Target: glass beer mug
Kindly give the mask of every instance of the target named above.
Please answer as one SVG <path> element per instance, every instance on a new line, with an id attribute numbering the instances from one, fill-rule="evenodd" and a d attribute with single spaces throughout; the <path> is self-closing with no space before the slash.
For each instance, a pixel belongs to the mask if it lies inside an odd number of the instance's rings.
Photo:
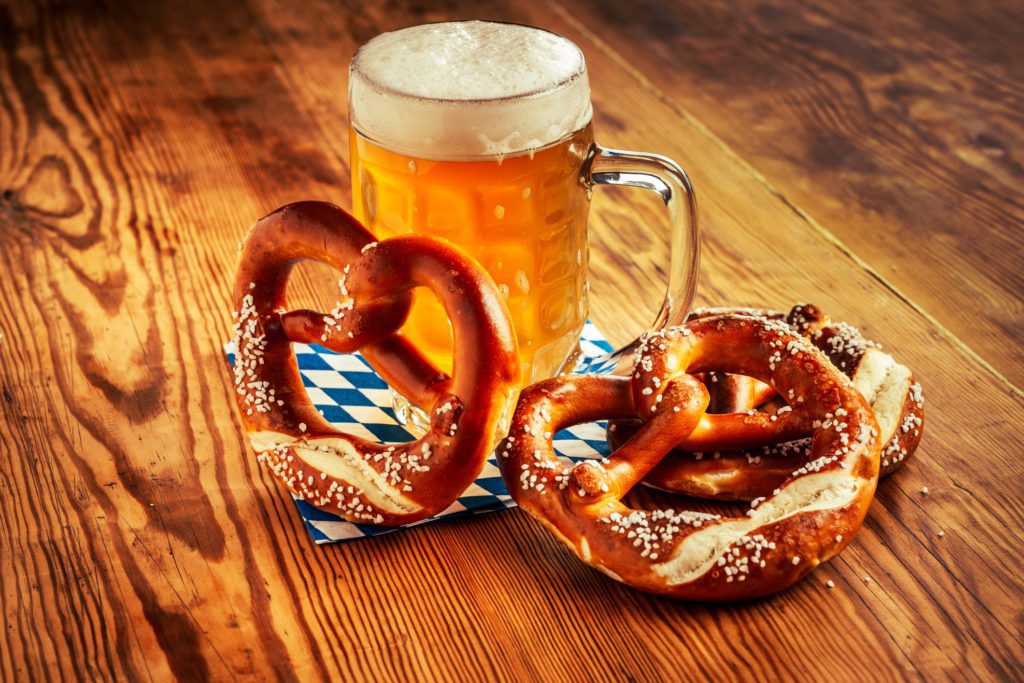
<path id="1" fill-rule="evenodd" d="M 603 184 L 635 186 L 657 191 L 669 210 L 672 233 L 668 291 L 653 328 L 682 323 L 690 308 L 698 273 L 699 239 L 694 196 L 688 177 L 676 164 L 662 156 L 606 149 L 594 143 L 589 81 L 583 53 L 569 40 L 544 30 L 519 25 L 472 21 L 422 25 L 380 35 L 359 49 L 350 66 L 349 98 L 351 168 L 354 212 L 380 239 L 412 231 L 450 240 L 479 261 L 490 272 L 507 304 L 517 334 L 524 386 L 571 368 L 579 352 L 579 337 L 588 314 L 588 251 L 587 224 L 592 186 Z M 444 371 L 451 373 L 452 339 L 447 317 L 431 293 L 420 291 L 403 332 Z M 617 353 L 633 349 L 635 341 Z"/>

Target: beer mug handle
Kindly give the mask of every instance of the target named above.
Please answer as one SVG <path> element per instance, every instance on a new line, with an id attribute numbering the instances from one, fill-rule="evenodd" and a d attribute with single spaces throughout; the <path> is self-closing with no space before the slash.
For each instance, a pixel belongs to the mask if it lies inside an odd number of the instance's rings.
<path id="1" fill-rule="evenodd" d="M 682 324 L 689 313 L 694 297 L 699 274 L 700 239 L 696 198 L 691 182 L 685 171 L 669 158 L 654 154 L 608 149 L 595 144 L 583 167 L 583 181 L 588 188 L 598 185 L 612 185 L 644 188 L 658 193 L 668 210 L 671 234 L 670 238 L 671 258 L 666 292 L 664 300 L 651 329 L 655 330 Z M 603 358 L 600 365 L 606 368 L 613 362 L 617 368 L 639 344 L 638 339 Z"/>

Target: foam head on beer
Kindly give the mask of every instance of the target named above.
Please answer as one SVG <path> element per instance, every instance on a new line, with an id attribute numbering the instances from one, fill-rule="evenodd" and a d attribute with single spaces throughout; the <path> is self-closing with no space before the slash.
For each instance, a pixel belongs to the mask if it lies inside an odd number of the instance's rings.
<path id="1" fill-rule="evenodd" d="M 585 60 L 578 47 L 566 39 L 538 28 L 490 22 L 470 21 L 420 25 L 380 35 L 363 46 L 354 57 L 350 71 L 350 117 L 354 128 L 363 136 L 392 151 L 424 159 L 467 160 L 523 154 L 555 143 L 590 123 L 592 112 Z"/>

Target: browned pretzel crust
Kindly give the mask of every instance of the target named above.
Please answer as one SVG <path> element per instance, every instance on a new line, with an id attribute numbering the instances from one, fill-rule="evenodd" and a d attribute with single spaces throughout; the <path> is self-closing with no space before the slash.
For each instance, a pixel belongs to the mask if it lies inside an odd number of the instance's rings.
<path id="1" fill-rule="evenodd" d="M 726 314 L 753 316 L 775 321 L 784 321 L 826 353 L 832 363 L 846 374 L 870 404 L 879 423 L 882 442 L 881 477 L 896 471 L 917 448 L 923 431 L 923 394 L 909 369 L 899 364 L 876 344 L 862 336 L 857 329 L 844 323 L 832 323 L 816 305 L 797 305 L 788 313 L 742 308 L 697 310 L 690 319 Z M 699 444 L 692 435 L 652 470 L 644 482 L 656 488 L 703 498 L 749 500 L 768 495 L 796 468 L 808 460 L 810 447 L 809 431 L 797 434 L 793 440 L 779 438 L 777 430 L 766 430 L 747 447 L 736 451 L 737 445 L 710 432 Z M 774 388 L 753 378 L 724 373 L 708 373 L 704 380 L 712 397 L 712 406 L 729 407 L 718 412 L 738 413 L 738 419 L 748 422 L 755 419 L 748 412 L 760 408 L 768 410 L 755 418 L 773 423 L 783 416 L 775 412 L 784 408 Z M 615 449 L 635 432 L 639 424 L 637 420 L 621 420 L 610 423 L 608 435 L 610 445 Z"/>
<path id="2" fill-rule="evenodd" d="M 261 461 L 300 498 L 355 522 L 397 526 L 429 517 L 448 507 L 479 474 L 518 386 L 519 366 L 516 343 L 508 314 L 496 285 L 481 267 L 449 243 L 421 236 L 404 236 L 376 242 L 372 234 L 342 209 L 324 202 L 303 202 L 284 206 L 258 221 L 249 232 L 241 251 L 234 290 L 236 307 L 234 375 L 237 401 L 251 445 Z M 385 447 L 335 430 L 316 410 L 304 389 L 291 342 L 320 343 L 342 354 L 359 350 L 391 386 L 432 415 L 430 431 L 414 442 Z M 418 285 L 429 289 L 439 298 L 452 322 L 455 354 L 453 378 L 442 373 L 399 333 L 411 305 L 411 290 Z M 321 261 L 344 273 L 339 285 L 343 299 L 330 314 L 305 310 L 287 311 L 285 296 L 290 270 L 301 260 Z"/>
<path id="3" fill-rule="evenodd" d="M 868 404 L 822 352 L 782 323 L 761 318 L 718 315 L 648 335 L 641 346 L 632 378 L 568 376 L 545 381 L 525 389 L 513 418 L 510 435 L 499 449 L 498 463 L 513 498 L 586 563 L 631 586 L 670 597 L 701 600 L 729 600 L 762 596 L 784 589 L 842 550 L 860 527 L 876 488 L 879 458 L 878 426 Z M 626 507 L 621 500 L 671 449 L 702 425 L 723 426 L 739 441 L 745 427 L 729 416 L 705 414 L 708 392 L 693 375 L 714 370 L 751 376 L 777 387 L 792 409 L 775 429 L 785 434 L 793 426 L 807 426 L 814 435 L 810 460 L 787 476 L 770 497 L 755 502 L 745 516 L 730 518 L 684 510 L 639 510 Z M 639 415 L 645 424 L 607 459 L 568 466 L 554 454 L 551 438 L 558 430 L 582 422 Z M 749 429 L 762 429 L 760 417 Z"/>

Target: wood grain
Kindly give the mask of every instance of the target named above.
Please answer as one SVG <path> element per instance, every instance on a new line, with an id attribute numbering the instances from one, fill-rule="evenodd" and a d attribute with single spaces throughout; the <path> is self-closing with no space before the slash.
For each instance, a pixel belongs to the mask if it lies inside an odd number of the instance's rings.
<path id="1" fill-rule="evenodd" d="M 885 223 L 829 209 L 828 198 L 865 194 L 842 171 L 797 173 L 818 163 L 799 142 L 769 136 L 793 158 L 768 170 L 755 148 L 767 134 L 695 108 L 685 85 L 629 51 L 617 27 L 581 5 L 451 3 L 436 11 L 414 5 L 292 4 L 255 0 L 234 4 L 188 0 L 173 5 L 114 2 L 107 5 L 0 3 L 0 430 L 0 610 L 0 678 L 165 680 L 660 679 L 842 678 L 1020 678 L 1023 658 L 1021 597 L 1023 398 L 999 374 L 1013 378 L 1014 311 L 1023 289 L 1012 272 L 995 284 L 973 279 L 997 310 L 956 310 L 959 293 L 937 298 L 883 273 L 892 262 L 863 245 L 885 237 Z M 321 549 L 311 543 L 284 491 L 258 467 L 243 445 L 220 349 L 229 329 L 229 287 L 238 238 L 251 221 L 282 202 L 315 196 L 347 204 L 345 66 L 356 46 L 384 29 L 466 15 L 530 22 L 569 35 L 583 47 L 591 66 L 599 138 L 606 144 L 664 152 L 689 168 L 700 189 L 706 233 L 702 302 L 785 304 L 810 299 L 867 330 L 911 366 L 926 385 L 929 425 L 919 457 L 882 485 L 866 526 L 849 550 L 797 587 L 773 599 L 725 607 L 677 604 L 637 594 L 580 565 L 516 510 Z M 595 317 L 610 335 L 624 340 L 646 323 L 660 295 L 666 241 L 660 237 L 663 217 L 650 199 L 622 192 L 599 195 L 594 212 Z M 965 198 L 957 216 L 930 215 L 949 239 L 906 267 L 932 259 L 952 273 L 978 264 L 949 244 L 970 244 L 1004 273 L 1013 254 L 990 223 L 961 218 L 1012 209 L 1014 188 L 988 179 L 990 199 Z M 987 126 L 1010 120 L 1013 82 L 972 115 Z M 907 181 L 934 189 L 926 149 L 903 151 Z M 671 51 L 676 34 L 652 27 L 639 34 L 654 53 Z M 317 303 L 319 273 L 311 270 L 296 284 L 296 296 Z M 962 79 L 994 89 L 992 75 L 967 69 Z M 1004 29 L 982 11 L 971 32 Z M 705 82 L 725 82 L 736 74 L 713 71 L 725 62 L 702 71 Z M 900 229 L 919 235 L 924 222 L 906 221 Z M 750 78 L 743 97 L 756 100 L 757 78 Z M 994 47 L 986 55 L 998 65 L 1005 56 Z M 879 165 L 882 152 L 863 151 Z M 742 53 L 747 35 L 730 47 Z"/>
<path id="2" fill-rule="evenodd" d="M 1024 385 L 1024 360 L 1001 340 L 1024 332 L 1024 311 L 1019 294 L 1024 284 L 1024 174 L 1016 151 L 1024 142 L 1024 44 L 1024 11 L 1017 3 L 903 2 L 832 3 L 813 0 L 797 3 L 710 2 L 669 4 L 653 0 L 630 3 L 603 0 L 555 7 L 577 31 L 589 35 L 643 79 L 653 95 L 666 98 L 678 113 L 698 119 L 823 233 L 840 242 L 893 293 L 948 330 L 1019 389 Z"/>

